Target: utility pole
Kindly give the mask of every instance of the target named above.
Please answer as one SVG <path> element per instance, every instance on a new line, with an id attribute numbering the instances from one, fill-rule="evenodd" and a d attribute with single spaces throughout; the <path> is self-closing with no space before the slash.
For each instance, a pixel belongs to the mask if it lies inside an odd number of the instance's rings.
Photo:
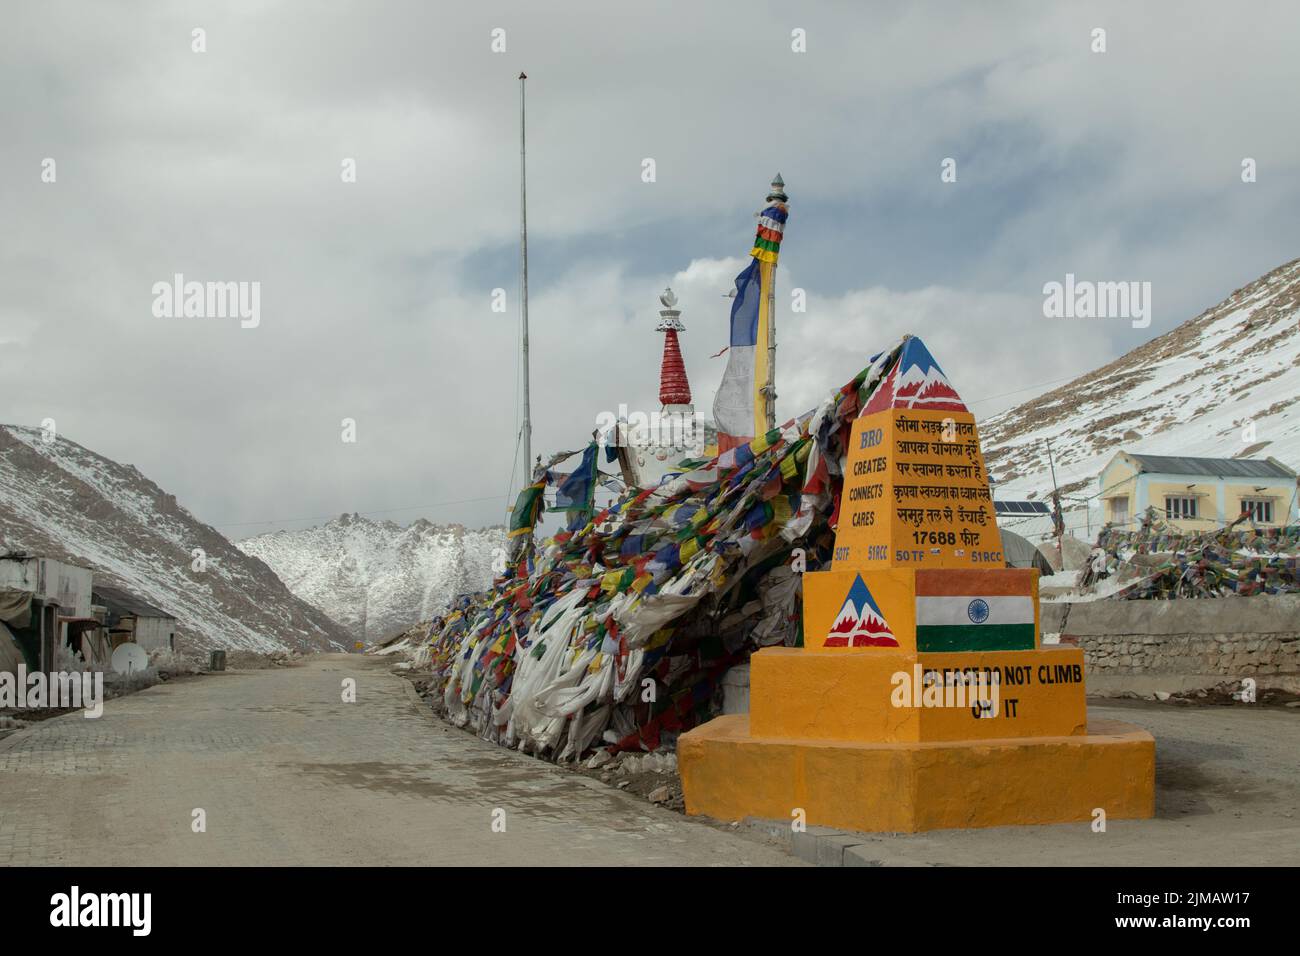
<path id="1" fill-rule="evenodd" d="M 1049 462 L 1049 467 L 1053 484 L 1053 521 L 1058 547 L 1058 560 L 1060 564 L 1060 569 L 1064 571 L 1063 542 L 1063 536 L 1064 522 L 1054 468 L 1050 439 L 1045 439 Z"/>
<path id="2" fill-rule="evenodd" d="M 522 439 L 524 476 L 523 487 L 532 483 L 533 466 L 531 448 L 532 429 L 530 395 L 528 297 L 527 229 L 526 218 L 526 147 L 525 96 L 526 74 L 522 71 L 518 77 L 520 85 L 520 160 L 521 164 L 520 249 L 521 277 L 520 275 L 523 411 Z"/>

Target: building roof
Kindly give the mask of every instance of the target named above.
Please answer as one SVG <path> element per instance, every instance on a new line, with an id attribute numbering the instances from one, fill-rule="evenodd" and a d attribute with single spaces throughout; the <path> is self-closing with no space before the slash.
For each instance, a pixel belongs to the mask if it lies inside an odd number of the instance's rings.
<path id="1" fill-rule="evenodd" d="M 93 589 L 93 603 L 106 607 L 112 616 L 118 617 L 125 616 L 164 618 L 175 618 L 171 614 L 160 609 L 129 593 L 116 588 L 97 584 Z"/>
<path id="2" fill-rule="evenodd" d="M 1216 477 L 1265 478 L 1295 478 L 1296 474 L 1273 459 L 1230 459 L 1148 455 L 1129 453 L 1130 457 L 1137 462 L 1141 471 L 1154 473 Z"/>

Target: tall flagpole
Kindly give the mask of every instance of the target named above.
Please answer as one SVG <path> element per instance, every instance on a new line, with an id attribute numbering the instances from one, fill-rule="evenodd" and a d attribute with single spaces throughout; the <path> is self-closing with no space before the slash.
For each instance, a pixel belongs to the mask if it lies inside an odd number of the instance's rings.
<path id="1" fill-rule="evenodd" d="M 529 364 L 528 279 L 526 209 L 526 183 L 525 92 L 526 74 L 521 72 L 518 78 L 520 82 L 521 208 L 520 254 L 521 268 L 521 307 L 523 398 L 523 420 L 522 433 L 524 480 L 525 487 L 532 483 L 533 464 L 531 450 L 532 425 L 531 420 Z"/>

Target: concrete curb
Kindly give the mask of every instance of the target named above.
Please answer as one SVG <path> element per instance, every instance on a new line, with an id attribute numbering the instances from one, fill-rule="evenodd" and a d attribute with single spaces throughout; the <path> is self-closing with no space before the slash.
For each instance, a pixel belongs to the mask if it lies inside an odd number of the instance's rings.
<path id="1" fill-rule="evenodd" d="M 881 845 L 883 834 L 866 834 L 818 826 L 810 826 L 805 831 L 793 832 L 789 824 L 781 821 L 747 820 L 746 825 L 770 837 L 784 841 L 789 852 L 802 861 L 821 867 L 870 867 L 928 865 L 897 859 L 897 848 L 889 852 Z"/>
<path id="2" fill-rule="evenodd" d="M 792 832 L 791 851 L 798 858 L 818 866 L 843 866 L 846 851 L 862 845 L 866 840 L 848 832 L 815 826 L 801 832 Z"/>
<path id="3" fill-rule="evenodd" d="M 393 672 L 394 676 L 398 676 L 401 680 L 407 695 L 413 705 L 423 713 L 431 717 L 436 717 L 432 710 L 425 702 L 416 689 L 412 680 L 403 674 Z"/>

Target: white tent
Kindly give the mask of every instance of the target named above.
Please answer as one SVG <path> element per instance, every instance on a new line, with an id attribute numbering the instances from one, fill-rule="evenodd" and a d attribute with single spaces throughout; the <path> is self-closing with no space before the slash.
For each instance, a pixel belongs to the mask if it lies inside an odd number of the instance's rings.
<path id="1" fill-rule="evenodd" d="M 1024 537 L 1005 529 L 999 529 L 1002 541 L 1004 557 L 1010 567 L 1020 568 L 1037 567 L 1042 575 L 1049 575 L 1053 573 L 1052 565 L 1039 549 Z"/>

